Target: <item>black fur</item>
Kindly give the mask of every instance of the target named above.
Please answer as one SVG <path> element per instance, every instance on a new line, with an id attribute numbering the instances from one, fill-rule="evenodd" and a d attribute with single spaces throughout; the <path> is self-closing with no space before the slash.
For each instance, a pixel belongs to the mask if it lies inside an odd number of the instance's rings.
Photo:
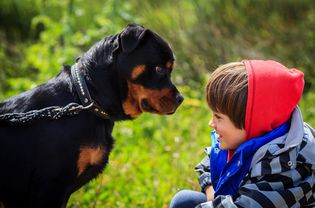
<path id="1" fill-rule="evenodd" d="M 0 121 L 0 201 L 7 208 L 35 207 L 33 208 L 65 207 L 69 196 L 75 191 L 102 172 L 108 161 L 108 156 L 113 146 L 114 140 L 111 135 L 115 121 L 134 119 L 137 115 L 128 114 L 126 109 L 136 109 L 161 114 L 173 114 L 183 99 L 171 81 L 170 77 L 171 69 L 159 74 L 155 71 L 156 66 L 164 67 L 167 62 L 174 61 L 173 53 L 166 42 L 153 32 L 137 25 L 128 25 L 121 33 L 110 36 L 97 43 L 77 60 L 78 67 L 85 75 L 91 96 L 110 116 L 110 120 L 103 120 L 88 111 L 82 111 L 79 115 L 71 117 L 63 117 L 55 121 L 39 119 L 27 125 L 13 126 Z M 70 66 L 64 66 L 63 70 L 55 77 L 46 83 L 0 103 L 0 114 L 25 112 L 36 109 L 40 109 L 50 106 L 65 106 L 72 102 L 80 103 L 70 75 Z M 101 159 L 87 164 L 80 175 L 78 164 L 81 157 L 82 148 L 87 148 L 86 154 L 89 155 L 89 147 L 98 154 L 96 148 L 101 148 Z M 140 86 L 158 93 L 163 89 L 169 89 L 168 94 L 163 95 L 159 99 L 151 97 L 132 99 L 138 92 L 129 88 L 130 83 Z M 145 65 L 145 71 L 132 79 L 132 73 L 135 67 L 140 65 Z M 124 109 L 124 104 L 129 98 L 133 102 Z"/>

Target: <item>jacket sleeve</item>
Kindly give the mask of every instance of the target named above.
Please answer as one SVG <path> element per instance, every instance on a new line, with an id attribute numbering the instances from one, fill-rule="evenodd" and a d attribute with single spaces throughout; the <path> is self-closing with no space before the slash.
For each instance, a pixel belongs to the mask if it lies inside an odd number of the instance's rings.
<path id="1" fill-rule="evenodd" d="M 229 195 L 225 196 L 217 196 L 213 201 L 204 203 L 197 206 L 199 208 L 234 208 L 239 207 L 258 208 L 269 207 L 267 208 L 288 207 L 311 207 L 315 206 L 315 199 L 312 187 L 315 187 L 315 181 L 314 179 L 315 175 L 310 168 L 305 165 L 301 165 L 301 166 L 289 171 L 279 174 L 271 175 L 262 179 L 255 178 L 247 183 L 242 185 L 239 190 L 239 196 L 235 198 Z"/>
<path id="2" fill-rule="evenodd" d="M 199 174 L 198 179 L 199 183 L 201 187 L 202 192 L 204 192 L 204 189 L 209 185 L 211 185 L 210 178 L 210 162 L 209 155 L 211 154 L 208 154 L 210 150 L 210 148 L 206 148 L 206 150 L 205 150 L 207 154 L 199 164 L 195 167 L 195 171 Z"/>

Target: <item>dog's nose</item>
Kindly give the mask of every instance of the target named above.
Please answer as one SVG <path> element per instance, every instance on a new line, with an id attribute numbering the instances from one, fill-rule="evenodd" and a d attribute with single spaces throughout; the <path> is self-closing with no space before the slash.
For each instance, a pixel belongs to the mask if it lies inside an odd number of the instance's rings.
<path id="1" fill-rule="evenodd" d="M 177 94 L 176 96 L 176 100 L 179 106 L 184 100 L 184 98 L 181 94 Z"/>

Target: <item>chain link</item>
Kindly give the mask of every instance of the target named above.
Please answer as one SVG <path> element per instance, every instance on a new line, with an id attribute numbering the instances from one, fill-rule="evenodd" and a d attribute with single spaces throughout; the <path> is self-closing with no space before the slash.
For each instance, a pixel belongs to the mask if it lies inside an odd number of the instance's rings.
<path id="1" fill-rule="evenodd" d="M 87 106 L 85 106 L 75 103 L 71 103 L 64 107 L 54 106 L 53 106 L 45 108 L 38 110 L 33 110 L 28 112 L 22 113 L 9 113 L 1 115 L 0 116 L 0 122 L 3 122 L 8 123 L 12 125 L 21 125 L 30 123 L 36 119 L 43 119 L 56 120 L 62 117 L 67 116 L 73 116 L 78 115 L 81 111 L 89 108 L 93 106 L 93 103 Z"/>

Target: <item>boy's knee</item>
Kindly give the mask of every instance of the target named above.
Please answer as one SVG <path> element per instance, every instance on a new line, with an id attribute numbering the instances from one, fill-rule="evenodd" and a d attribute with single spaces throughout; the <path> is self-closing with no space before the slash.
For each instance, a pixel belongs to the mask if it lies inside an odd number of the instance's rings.
<path id="1" fill-rule="evenodd" d="M 186 197 L 188 196 L 186 192 L 188 191 L 186 190 L 182 190 L 178 192 L 177 192 L 174 197 L 173 197 L 171 202 L 170 204 L 170 208 L 177 208 L 182 207 L 182 203 L 183 204 Z"/>
<path id="2" fill-rule="evenodd" d="M 170 208 L 193 208 L 199 204 L 203 202 L 206 202 L 206 195 L 200 192 L 188 190 L 182 190 L 175 194 L 170 204 Z"/>

